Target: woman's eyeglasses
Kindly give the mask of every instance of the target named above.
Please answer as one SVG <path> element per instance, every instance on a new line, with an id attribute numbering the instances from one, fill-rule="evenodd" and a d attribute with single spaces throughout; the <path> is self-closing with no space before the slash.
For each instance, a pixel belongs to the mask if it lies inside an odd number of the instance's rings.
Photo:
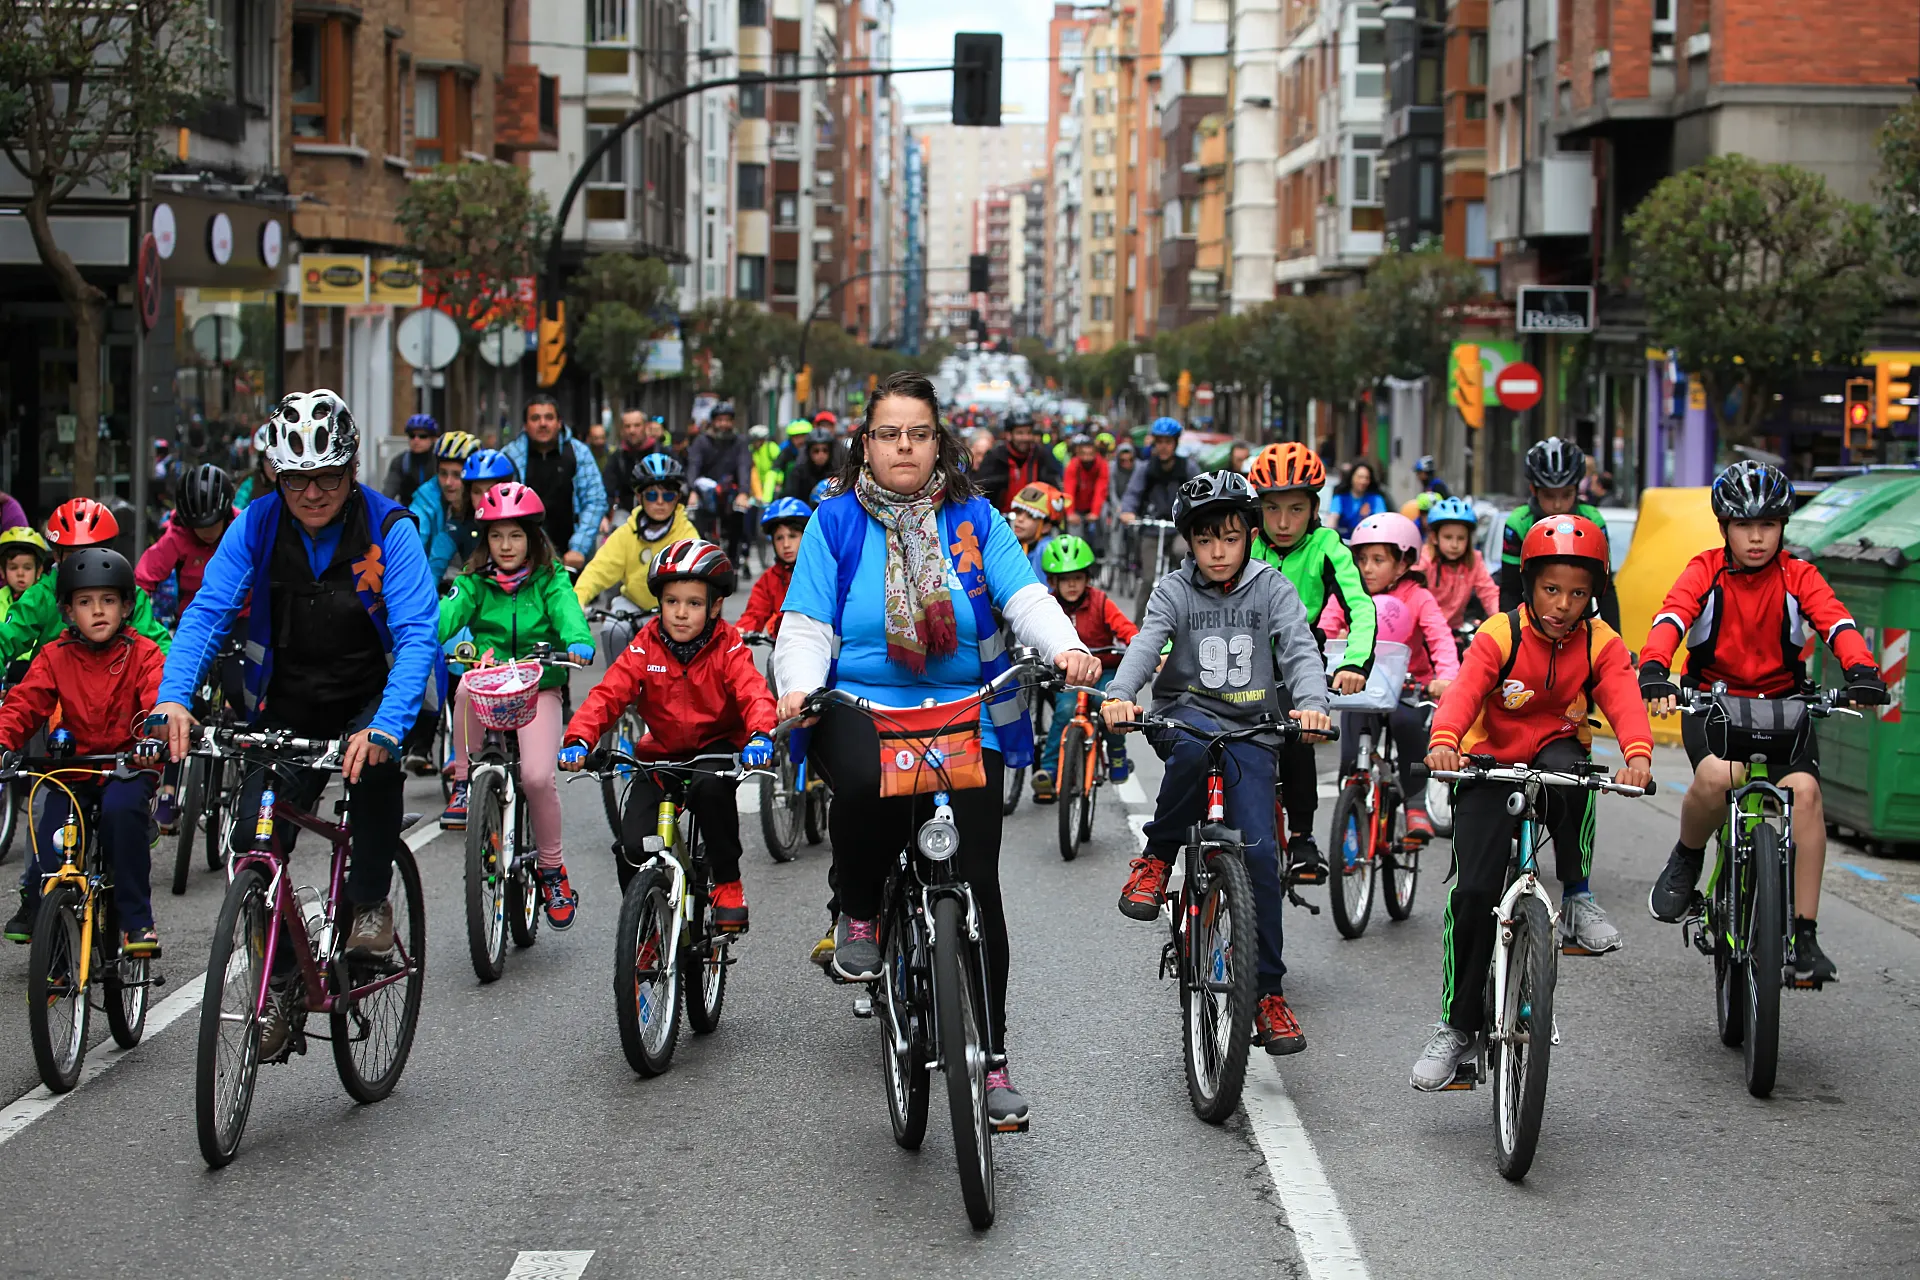
<path id="1" fill-rule="evenodd" d="M 649 488 L 641 492 L 640 497 L 644 503 L 678 502 L 680 497 L 679 489 L 663 489 Z"/>
<path id="2" fill-rule="evenodd" d="M 280 486 L 291 493 L 305 493 L 311 485 L 317 484 L 323 492 L 333 492 L 338 490 L 347 477 L 343 470 L 327 474 L 306 474 L 281 472 L 278 477 Z"/>
<path id="3" fill-rule="evenodd" d="M 883 426 L 870 429 L 868 434 L 873 441 L 882 444 L 897 444 L 904 437 L 908 444 L 915 447 L 922 446 L 932 441 L 935 433 L 933 428 L 925 427 L 902 428 L 895 426 Z"/>

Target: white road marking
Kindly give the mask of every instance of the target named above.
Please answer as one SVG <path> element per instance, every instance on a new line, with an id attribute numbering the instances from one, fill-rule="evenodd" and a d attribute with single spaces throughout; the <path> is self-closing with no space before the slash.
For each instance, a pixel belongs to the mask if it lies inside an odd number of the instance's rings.
<path id="1" fill-rule="evenodd" d="M 590 1262 L 594 1250 L 578 1251 L 520 1251 L 512 1268 L 507 1274 L 506 1280 L 578 1280 Z"/>
<path id="2" fill-rule="evenodd" d="M 411 853 L 418 855 L 423 848 L 441 835 L 447 833 L 438 826 L 437 820 L 430 818 L 423 818 L 415 827 L 403 835 L 403 841 Z"/>
<path id="3" fill-rule="evenodd" d="M 739 784 L 737 790 L 737 811 L 742 814 L 759 812 L 760 808 L 761 788 L 759 779 L 746 779 Z"/>
<path id="4" fill-rule="evenodd" d="M 1255 1137 L 1263 1153 L 1302 1259 L 1312 1280 L 1365 1280 L 1369 1273 L 1337 1196 L 1328 1182 L 1313 1145 L 1271 1059 L 1262 1057 L 1248 1072 L 1242 1101 Z"/>
<path id="5" fill-rule="evenodd" d="M 1133 832 L 1139 847 L 1144 849 L 1146 840 L 1143 828 L 1150 819 L 1150 815 L 1145 813 L 1130 813 L 1127 817 L 1128 823 Z"/>
<path id="6" fill-rule="evenodd" d="M 1130 776 L 1125 781 L 1114 784 L 1117 797 L 1130 806 L 1144 806 L 1149 802 L 1136 776 Z"/>

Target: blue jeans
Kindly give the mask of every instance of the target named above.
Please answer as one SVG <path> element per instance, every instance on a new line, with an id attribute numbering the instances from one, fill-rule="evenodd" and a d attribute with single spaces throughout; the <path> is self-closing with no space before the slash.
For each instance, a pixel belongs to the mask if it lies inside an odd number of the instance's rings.
<path id="1" fill-rule="evenodd" d="M 1282 959 L 1284 902 L 1274 824 L 1275 770 L 1273 750 L 1257 743 L 1240 743 L 1227 747 L 1224 760 L 1226 825 L 1238 830 L 1245 847 L 1245 861 L 1252 883 L 1258 929 L 1258 978 L 1260 995 L 1281 994 L 1286 967 Z M 1166 765 L 1154 818 L 1145 825 L 1146 857 L 1171 863 L 1194 825 L 1204 821 L 1206 761 L 1204 743 L 1188 734 L 1165 731 L 1148 734 L 1148 742 Z M 1228 727 L 1192 707 L 1173 706 L 1163 714 L 1200 729 L 1215 732 Z"/>
<path id="2" fill-rule="evenodd" d="M 135 779 L 69 783 L 84 808 L 82 821 L 98 824 L 94 856 L 111 858 L 115 910 L 123 933 L 154 925 L 151 901 L 149 823 L 155 783 L 151 774 Z M 66 821 L 70 805 L 65 792 L 50 785 L 39 788 L 45 802 L 37 825 L 37 849 L 31 852 L 22 874 L 22 887 L 30 905 L 39 902 L 43 877 L 57 870 L 61 860 L 55 849 L 55 837 Z"/>
<path id="3" fill-rule="evenodd" d="M 1047 729 L 1041 754 L 1039 768 L 1050 775 L 1057 776 L 1059 745 L 1065 727 L 1072 719 L 1077 708 L 1077 693 L 1063 691 L 1055 694 L 1051 722 Z M 1117 758 L 1124 758 L 1124 739 L 1115 736 L 1108 740 Z M 1093 687 L 1105 690 L 1111 682 L 1115 671 L 1105 671 Z M 1098 725 L 1097 712 L 1095 718 Z"/>

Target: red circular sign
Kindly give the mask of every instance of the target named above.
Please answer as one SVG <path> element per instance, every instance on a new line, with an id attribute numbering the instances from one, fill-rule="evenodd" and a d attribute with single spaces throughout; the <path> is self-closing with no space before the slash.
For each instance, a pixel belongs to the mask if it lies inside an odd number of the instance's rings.
<path id="1" fill-rule="evenodd" d="M 161 298 L 161 257 L 155 235 L 149 232 L 142 239 L 137 260 L 139 317 L 144 331 L 150 332 L 158 323 Z"/>
<path id="2" fill-rule="evenodd" d="M 1515 362 L 1505 366 L 1495 380 L 1494 388 L 1502 406 L 1512 411 L 1524 411 L 1537 405 L 1542 397 L 1543 380 L 1539 371 L 1527 362 Z"/>

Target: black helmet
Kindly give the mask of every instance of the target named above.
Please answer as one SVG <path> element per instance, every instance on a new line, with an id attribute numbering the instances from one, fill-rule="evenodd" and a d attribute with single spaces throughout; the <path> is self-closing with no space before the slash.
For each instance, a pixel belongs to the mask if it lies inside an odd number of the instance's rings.
<path id="1" fill-rule="evenodd" d="M 1778 466 L 1742 459 L 1725 468 L 1711 486 L 1711 506 L 1716 518 L 1723 522 L 1738 520 L 1787 519 L 1794 509 L 1795 490 L 1790 480 Z"/>
<path id="2" fill-rule="evenodd" d="M 1173 505 L 1172 518 L 1181 537 L 1189 537 L 1192 526 L 1202 516 L 1228 509 L 1238 511 L 1248 518 L 1250 530 L 1256 521 L 1260 502 L 1245 476 L 1229 469 L 1199 475 L 1183 483 Z"/>
<path id="3" fill-rule="evenodd" d="M 1005 419 L 1004 427 L 1009 430 L 1019 426 L 1033 427 L 1036 425 L 1034 416 L 1029 408 L 1023 406 L 1019 406 L 1010 410 Z"/>
<path id="4" fill-rule="evenodd" d="M 116 588 L 128 603 L 132 602 L 135 590 L 134 570 L 124 555 L 106 546 L 92 546 L 78 549 L 67 556 L 59 565 L 56 581 L 56 598 L 63 606 L 79 590 Z"/>
<path id="5" fill-rule="evenodd" d="M 231 519 L 236 495 L 235 485 L 221 468 L 211 463 L 204 463 L 191 470 L 181 481 L 176 498 L 175 513 L 188 528 L 203 528 Z"/>
<path id="6" fill-rule="evenodd" d="M 710 420 L 722 416 L 733 417 L 737 415 L 732 401 L 722 400 L 715 405 L 710 412 Z"/>
<path id="7" fill-rule="evenodd" d="M 828 425 L 816 425 L 809 433 L 806 439 L 806 444 L 809 448 L 817 444 L 834 445 L 836 437 L 833 428 Z"/>
<path id="8" fill-rule="evenodd" d="M 1526 452 L 1524 460 L 1525 471 L 1531 483 L 1538 488 L 1557 489 L 1576 484 L 1584 475 L 1585 455 L 1578 445 L 1555 436 L 1535 443 Z"/>

